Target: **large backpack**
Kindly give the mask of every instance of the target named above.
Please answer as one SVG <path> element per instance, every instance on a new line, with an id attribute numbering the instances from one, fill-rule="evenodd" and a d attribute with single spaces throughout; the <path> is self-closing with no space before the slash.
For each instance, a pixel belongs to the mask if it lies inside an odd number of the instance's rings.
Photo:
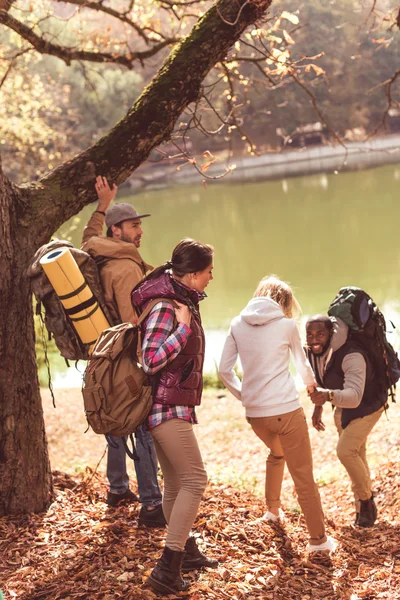
<path id="1" fill-rule="evenodd" d="M 49 335 L 49 339 L 53 338 L 61 355 L 67 360 L 88 360 L 90 344 L 82 344 L 71 321 L 64 309 L 62 304 L 54 290 L 40 264 L 40 259 L 46 254 L 62 247 L 68 247 L 77 263 L 91 291 L 110 324 L 114 322 L 106 306 L 96 263 L 90 255 L 81 250 L 74 248 L 72 244 L 65 240 L 55 239 L 37 250 L 27 270 L 27 274 L 31 281 L 31 287 L 36 299 L 36 313 L 42 317 L 42 305 L 44 309 L 44 323 Z"/>
<path id="2" fill-rule="evenodd" d="M 86 417 L 89 424 L 95 433 L 116 437 L 125 437 L 131 435 L 143 422 L 149 413 L 152 403 L 152 390 L 150 381 L 139 363 L 141 344 L 140 325 L 154 306 L 161 299 L 154 299 L 148 305 L 135 323 L 123 323 L 107 329 L 101 334 L 96 343 L 86 369 L 82 390 Z"/>
<path id="3" fill-rule="evenodd" d="M 380 390 L 386 397 L 390 396 L 395 403 L 395 394 L 396 384 L 400 377 L 400 362 L 396 352 L 386 337 L 386 324 L 384 316 L 370 296 L 360 288 L 354 287 L 345 287 L 340 289 L 337 295 L 330 305 L 328 311 L 328 315 L 339 318 L 349 327 L 348 339 L 365 350 L 374 368 L 376 381 Z"/>

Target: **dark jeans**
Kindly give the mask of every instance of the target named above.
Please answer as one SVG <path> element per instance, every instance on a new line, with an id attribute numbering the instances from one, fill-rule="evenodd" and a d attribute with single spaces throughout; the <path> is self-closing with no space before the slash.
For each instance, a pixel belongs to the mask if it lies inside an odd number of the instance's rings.
<path id="1" fill-rule="evenodd" d="M 162 500 L 161 492 L 158 484 L 157 477 L 158 464 L 153 442 L 151 435 L 142 425 L 137 430 L 135 434 L 136 449 L 139 460 L 135 460 L 134 464 L 137 478 L 139 499 L 143 506 L 155 506 L 161 504 Z M 110 486 L 110 492 L 118 494 L 124 493 L 129 487 L 129 479 L 126 466 L 126 452 L 121 438 L 116 438 L 112 437 L 113 442 L 118 446 L 115 448 L 110 444 L 108 445 L 107 468 L 107 476 Z"/>

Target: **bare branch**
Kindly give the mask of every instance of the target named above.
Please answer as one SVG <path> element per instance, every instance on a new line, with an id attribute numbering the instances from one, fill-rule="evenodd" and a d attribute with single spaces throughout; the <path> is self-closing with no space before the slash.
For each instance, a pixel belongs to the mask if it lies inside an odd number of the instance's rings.
<path id="1" fill-rule="evenodd" d="M 96 52 L 78 49 L 58 45 L 48 41 L 34 32 L 33 30 L 10 15 L 5 10 L 0 10 L 0 23 L 8 27 L 13 30 L 32 45 L 39 53 L 56 56 L 62 60 L 69 66 L 73 60 L 77 60 L 101 63 L 112 63 L 122 65 L 132 70 L 134 61 L 142 61 L 155 55 L 162 49 L 169 45 L 176 43 L 178 40 L 173 38 L 162 41 L 156 44 L 150 49 L 143 51 L 132 52 L 126 55 L 109 52 Z"/>
<path id="2" fill-rule="evenodd" d="M 149 40 L 148 36 L 143 32 L 145 31 L 128 17 L 126 12 L 122 13 L 114 9 L 109 6 L 104 5 L 103 2 L 97 2 L 89 0 L 56 0 L 56 2 L 59 2 L 71 4 L 84 8 L 93 9 L 91 10 L 99 11 L 111 16 L 128 25 L 133 28 L 144 41 L 148 44 Z"/>
<path id="3" fill-rule="evenodd" d="M 8 11 L 16 0 L 0 0 L 0 10 L 3 10 Z"/>
<path id="4" fill-rule="evenodd" d="M 26 53 L 30 51 L 32 49 L 25 49 L 19 52 L 10 59 L 7 60 L 9 60 L 9 64 L 7 68 L 5 73 L 0 82 L 0 89 L 2 87 L 15 64 L 15 63 L 19 57 Z"/>
<path id="5" fill-rule="evenodd" d="M 347 153 L 347 149 L 341 138 L 337 133 L 330 125 L 321 111 L 319 107 L 316 99 L 312 92 L 308 89 L 306 85 L 300 80 L 292 69 L 289 73 L 290 77 L 301 87 L 310 98 L 313 106 L 321 121 L 327 128 L 332 135 L 337 141 L 341 145 L 345 148 Z"/>
<path id="6" fill-rule="evenodd" d="M 200 165 L 199 169 L 195 158 L 191 158 L 189 154 L 183 149 L 178 145 L 178 143 L 171 139 L 171 142 L 177 149 L 180 153 L 180 155 L 186 158 L 188 164 L 191 164 L 194 168 L 204 179 L 213 180 L 218 180 L 224 178 L 228 174 L 233 171 L 235 167 L 233 165 L 232 167 L 228 165 L 223 173 L 215 176 L 208 176 L 205 172 Z M 215 162 L 215 157 L 214 159 L 212 162 Z"/>
<path id="7" fill-rule="evenodd" d="M 395 82 L 400 75 L 400 68 L 391 77 L 368 91 L 368 94 L 370 94 L 374 91 L 386 85 L 386 89 L 385 91 L 387 99 L 387 105 L 382 118 L 374 129 L 368 137 L 369 140 L 372 137 L 378 132 L 380 128 L 386 126 L 386 122 L 389 111 L 393 107 L 392 87 Z"/>
<path id="8" fill-rule="evenodd" d="M 247 0 L 244 3 L 240 8 L 236 17 L 235 21 L 231 22 L 227 21 L 223 16 L 217 6 L 217 11 L 220 17 L 224 23 L 231 26 L 235 26 L 238 22 L 240 18 L 241 14 L 243 10 L 250 1 L 251 0 Z"/>
<path id="9" fill-rule="evenodd" d="M 160 7 L 161 6 L 165 6 L 169 8 L 179 7 L 186 8 L 184 7 L 200 4 L 204 2 L 204 0 L 186 0 L 182 1 L 170 0 L 159 0 Z"/>
<path id="10" fill-rule="evenodd" d="M 246 141 L 252 154 L 256 153 L 256 146 L 249 137 L 242 127 L 242 123 L 240 123 L 234 111 L 240 107 L 234 105 L 234 101 L 235 93 L 233 81 L 229 70 L 224 62 L 220 62 L 221 65 L 227 79 L 230 91 L 230 94 L 227 98 L 227 100 L 231 110 L 232 121 L 234 126 L 238 131 L 241 135 L 242 139 Z M 232 124 L 229 126 L 232 127 Z"/>

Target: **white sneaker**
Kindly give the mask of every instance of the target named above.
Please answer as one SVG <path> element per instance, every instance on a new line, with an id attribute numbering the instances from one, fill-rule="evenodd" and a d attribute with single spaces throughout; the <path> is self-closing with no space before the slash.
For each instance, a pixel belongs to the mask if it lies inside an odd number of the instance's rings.
<path id="1" fill-rule="evenodd" d="M 322 544 L 318 545 L 314 545 L 310 544 L 307 545 L 307 551 L 310 553 L 321 551 L 326 551 L 331 552 L 335 551 L 335 550 L 337 546 L 337 541 L 333 538 L 329 536 L 328 535 L 327 540 L 327 541 Z"/>
<path id="2" fill-rule="evenodd" d="M 284 520 L 284 514 L 283 510 L 279 508 L 278 515 L 276 515 L 269 511 L 266 512 L 261 518 L 257 519 L 258 523 L 260 521 L 264 521 L 277 522 L 283 520 Z"/>

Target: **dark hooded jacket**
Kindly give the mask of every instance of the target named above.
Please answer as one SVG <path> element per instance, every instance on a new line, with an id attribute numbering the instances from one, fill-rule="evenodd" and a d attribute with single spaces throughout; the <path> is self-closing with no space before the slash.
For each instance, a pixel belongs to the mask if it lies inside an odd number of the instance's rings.
<path id="1" fill-rule="evenodd" d="M 204 298 L 206 294 L 201 294 L 185 286 L 173 279 L 169 273 L 164 273 L 158 277 L 147 280 L 137 286 L 132 293 L 132 304 L 142 312 L 150 300 L 157 298 L 176 300 L 188 306 L 192 315 L 190 327 L 191 331 L 186 344 L 177 357 L 166 365 L 155 377 L 153 388 L 153 399 L 155 403 L 165 404 L 195 406 L 200 405 L 203 385 L 202 374 L 204 359 L 205 341 L 199 309 L 199 301 Z M 143 334 L 146 328 L 146 319 L 143 326 Z"/>

